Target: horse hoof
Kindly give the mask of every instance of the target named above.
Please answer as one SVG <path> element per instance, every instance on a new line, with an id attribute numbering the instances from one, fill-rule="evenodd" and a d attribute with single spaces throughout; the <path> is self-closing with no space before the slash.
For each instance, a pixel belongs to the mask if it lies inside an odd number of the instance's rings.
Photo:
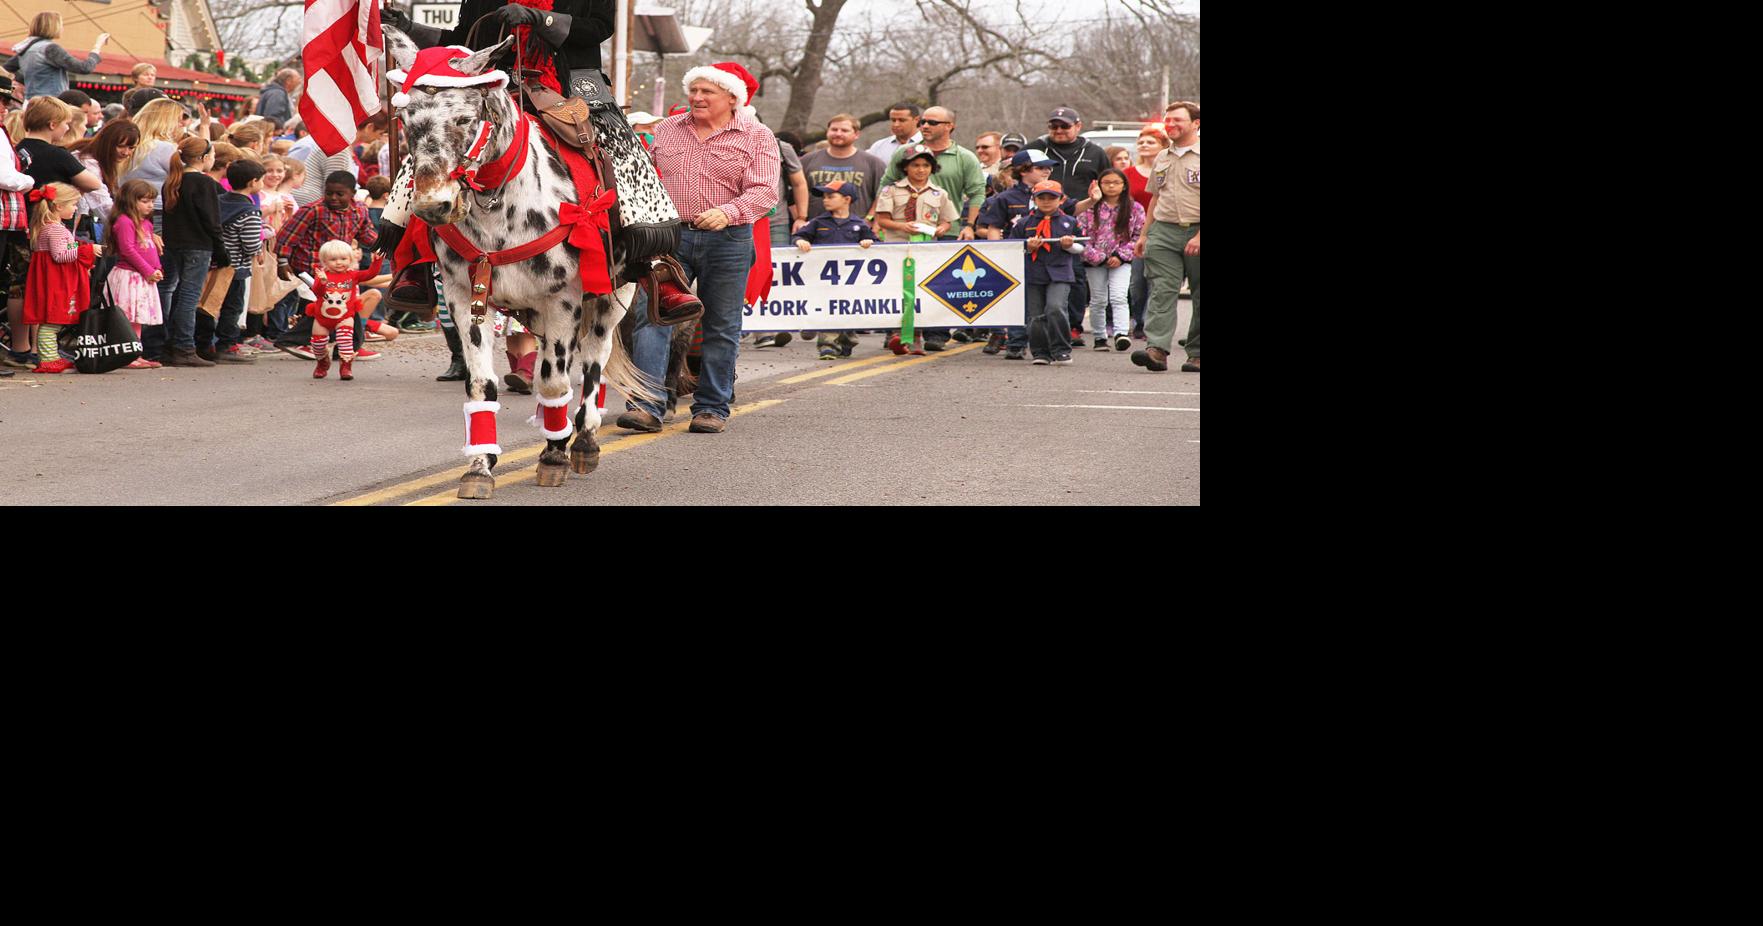
<path id="1" fill-rule="evenodd" d="M 578 475 L 586 475 L 592 473 L 597 467 L 600 455 L 600 449 L 597 444 L 587 447 L 574 447 L 570 453 L 570 469 Z"/>
<path id="2" fill-rule="evenodd" d="M 569 469 L 567 465 L 540 463 L 537 468 L 537 484 L 543 487 L 560 487 L 565 484 Z"/>
<path id="3" fill-rule="evenodd" d="M 479 500 L 491 498 L 495 483 L 493 476 L 472 473 L 468 473 L 461 476 L 457 497 L 461 499 L 475 499 Z"/>

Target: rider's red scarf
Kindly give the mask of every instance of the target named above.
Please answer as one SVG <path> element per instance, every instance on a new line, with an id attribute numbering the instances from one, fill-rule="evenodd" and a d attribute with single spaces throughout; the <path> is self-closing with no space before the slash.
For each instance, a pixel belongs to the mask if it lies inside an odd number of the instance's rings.
<path id="1" fill-rule="evenodd" d="M 522 25 L 512 30 L 518 37 L 517 44 L 525 51 L 518 66 L 520 70 L 538 71 L 538 82 L 553 90 L 564 93 L 555 70 L 554 52 L 543 43 L 532 38 L 532 26 Z M 553 11 L 555 0 L 512 0 L 513 5 L 521 5 L 543 11 Z"/>

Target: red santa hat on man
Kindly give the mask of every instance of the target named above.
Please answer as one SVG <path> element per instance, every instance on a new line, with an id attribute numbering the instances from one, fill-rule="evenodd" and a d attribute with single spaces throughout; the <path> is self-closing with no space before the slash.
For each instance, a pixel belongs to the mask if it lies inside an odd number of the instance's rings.
<path id="1" fill-rule="evenodd" d="M 408 106 L 410 90 L 417 87 L 507 86 L 508 75 L 498 69 L 475 75 L 464 74 L 452 65 L 452 60 L 471 57 L 473 50 L 459 46 L 440 46 L 419 51 L 408 71 L 394 70 L 386 74 L 389 81 L 400 85 L 401 90 L 392 96 L 392 105 L 397 108 Z"/>
<path id="2" fill-rule="evenodd" d="M 698 66 L 687 71 L 682 82 L 683 89 L 689 94 L 692 83 L 698 80 L 707 80 L 723 88 L 734 96 L 736 110 L 751 118 L 756 118 L 756 111 L 750 104 L 752 97 L 759 93 L 760 83 L 745 67 L 733 62 L 722 62 L 711 66 Z"/>

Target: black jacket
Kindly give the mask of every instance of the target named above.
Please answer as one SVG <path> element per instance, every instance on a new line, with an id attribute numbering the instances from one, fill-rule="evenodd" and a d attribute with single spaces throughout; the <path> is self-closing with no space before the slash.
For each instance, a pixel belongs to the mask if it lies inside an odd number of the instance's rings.
<path id="1" fill-rule="evenodd" d="M 1086 199 L 1089 194 L 1089 184 L 1098 178 L 1101 172 L 1109 167 L 1104 149 L 1082 137 L 1067 145 L 1056 145 L 1049 136 L 1043 136 L 1028 147 L 1041 150 L 1058 163 L 1053 167 L 1050 178 L 1061 184 L 1067 196 L 1072 199 Z"/>
<path id="2" fill-rule="evenodd" d="M 553 11 L 538 11 L 554 20 L 550 26 L 539 25 L 535 31 L 555 50 L 560 81 L 566 84 L 568 71 L 579 69 L 601 70 L 600 45 L 614 34 L 615 0 L 555 0 Z M 494 12 L 508 4 L 486 0 L 467 0 L 460 7 L 456 27 L 449 31 L 413 24 L 408 31 L 413 42 L 423 48 L 445 45 L 470 46 L 467 39 L 473 25 L 481 17 Z M 500 21 L 485 22 L 477 48 L 492 45 L 501 30 Z M 513 56 L 511 51 L 496 59 L 495 66 L 505 69 L 511 65 Z"/>
<path id="3" fill-rule="evenodd" d="M 222 251 L 219 215 L 219 195 L 222 190 L 216 181 L 198 171 L 188 171 L 183 174 L 176 206 L 164 212 L 163 233 L 166 249 Z"/>

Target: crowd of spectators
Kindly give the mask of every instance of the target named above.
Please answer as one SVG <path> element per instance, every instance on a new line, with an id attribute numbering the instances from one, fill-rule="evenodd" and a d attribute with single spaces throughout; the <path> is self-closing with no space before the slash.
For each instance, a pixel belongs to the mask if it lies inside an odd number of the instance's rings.
<path id="1" fill-rule="evenodd" d="M 14 46 L 21 77 L 0 82 L 12 110 L 0 153 L 0 286 L 7 290 L 9 334 L 0 366 L 55 373 L 24 303 L 35 242 L 29 233 L 32 205 L 75 195 L 74 214 L 62 223 L 75 241 L 93 245 L 91 302 L 105 284 L 138 327 L 146 353 L 136 368 L 252 363 L 256 354 L 275 349 L 316 360 L 311 318 L 301 311 L 326 242 L 344 240 L 364 252 L 358 267 L 374 267 L 375 225 L 389 186 L 384 115 L 362 121 L 351 148 L 327 157 L 294 116 L 302 75 L 291 68 L 277 73 L 239 118 L 213 118 L 205 105 L 174 100 L 158 89 L 152 65 L 137 65 L 122 103 L 106 107 L 67 85 L 67 75 L 96 67 L 105 37 L 82 59 L 59 46 L 60 17 L 45 13 L 33 21 L 31 38 Z M 843 112 L 827 121 L 825 139 L 809 147 L 788 132 L 774 135 L 778 162 L 767 235 L 775 247 L 910 240 L 1022 239 L 1029 254 L 1026 325 L 997 330 L 919 329 L 912 341 L 887 340 L 886 348 L 905 353 L 946 350 L 947 341 L 985 340 L 985 353 L 1045 363 L 1068 362 L 1072 348 L 1127 351 L 1134 340 L 1147 342 L 1132 363 L 1159 372 L 1178 345 L 1188 353 L 1183 369 L 1199 369 L 1198 104 L 1172 103 L 1162 123 L 1144 126 L 1133 147 L 1102 147 L 1083 136 L 1083 118 L 1069 106 L 1054 107 L 1039 138 L 993 128 L 974 134 L 972 149 L 956 142 L 961 130 L 953 110 L 903 102 L 888 109 L 888 135 L 860 151 L 860 120 Z M 357 360 L 375 359 L 370 344 L 436 325 L 408 316 L 385 320 L 376 308 L 353 319 Z M 857 332 L 826 332 L 814 340 L 821 359 L 851 357 Z M 1186 339 L 1175 342 L 1175 300 L 1185 282 L 1195 309 Z M 664 129 L 664 117 L 632 114 L 647 141 Z M 783 346 L 790 332 L 754 335 L 754 347 Z M 201 303 L 207 290 L 222 292 L 217 309 Z"/>
<path id="2" fill-rule="evenodd" d="M 55 348 L 53 318 L 63 323 L 107 298 L 130 318 L 144 350 L 131 369 L 251 364 L 257 355 L 274 349 L 312 359 L 311 321 L 300 309 L 314 298 L 311 256 L 341 229 L 350 229 L 350 242 L 369 250 L 375 242 L 367 190 L 356 187 L 379 172 L 375 149 L 386 128 L 385 116 L 363 122 L 353 148 L 326 158 L 300 124 L 288 99 L 301 85 L 298 70 L 281 70 L 266 87 L 260 102 L 216 118 L 202 100 L 175 100 L 156 87 L 157 69 L 147 62 L 135 67 L 121 103 L 103 106 L 82 91 L 66 87 L 65 73 L 84 73 L 96 65 L 103 36 L 89 58 L 73 57 L 53 41 L 60 36 L 60 16 L 46 12 L 33 21 L 31 38 L 14 46 L 16 77 L 0 74 L 0 98 L 8 111 L 0 138 L 0 291 L 7 293 L 0 378 L 21 370 L 54 375 L 71 367 Z M 355 360 L 376 359 L 371 343 L 390 342 L 403 330 L 432 330 L 433 324 L 406 318 L 404 329 L 387 322 L 375 306 L 354 319 Z M 70 314 L 45 312 L 42 302 L 75 300 Z M 79 286 L 64 286 L 59 282 L 75 265 L 81 269 Z M 378 178 L 381 206 L 389 180 Z"/>

